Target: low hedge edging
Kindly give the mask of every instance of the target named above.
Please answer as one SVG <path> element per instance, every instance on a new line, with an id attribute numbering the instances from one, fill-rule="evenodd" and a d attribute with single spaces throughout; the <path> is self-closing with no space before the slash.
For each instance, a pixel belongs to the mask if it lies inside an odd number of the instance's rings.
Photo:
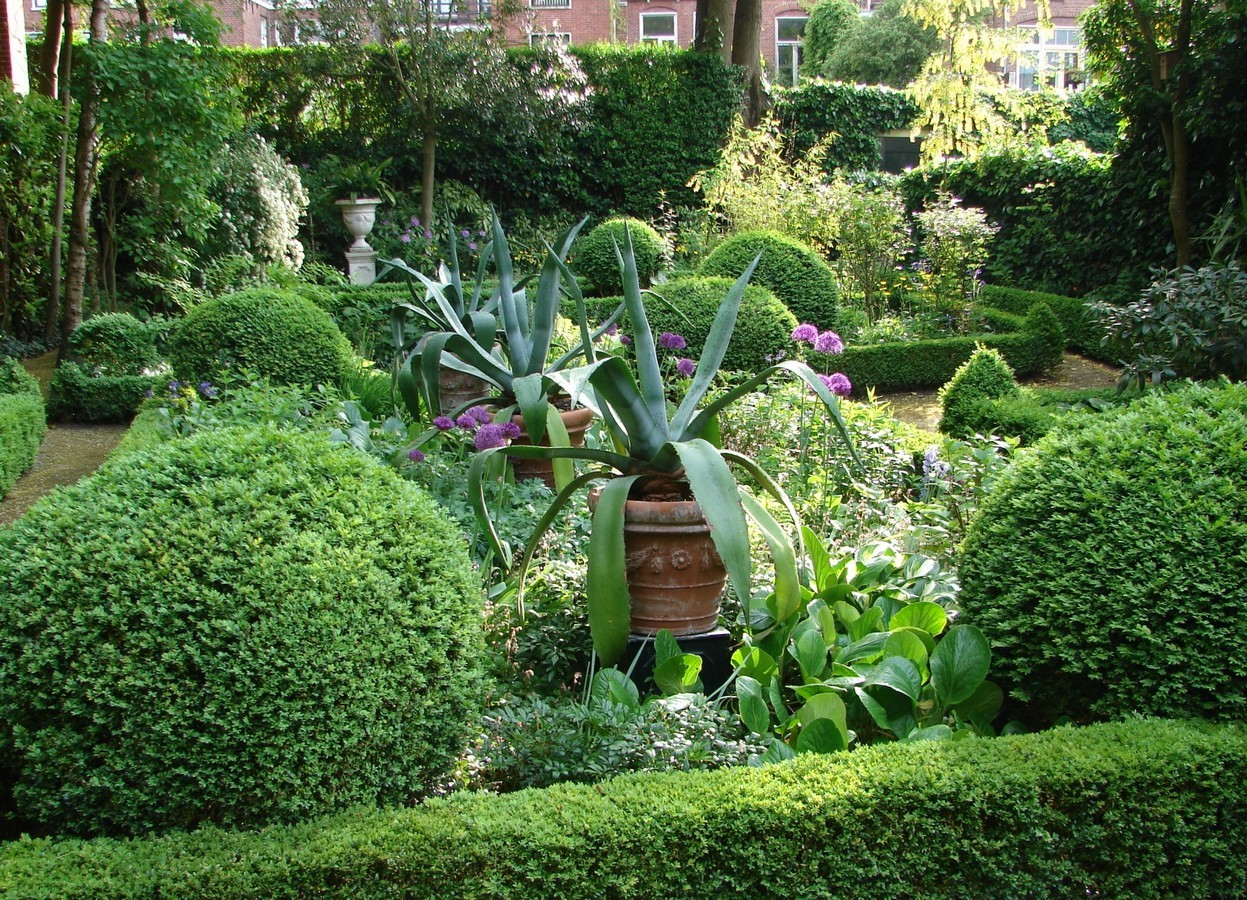
<path id="1" fill-rule="evenodd" d="M 169 375 L 154 375 L 92 376 L 77 363 L 66 361 L 57 368 L 52 377 L 49 387 L 48 416 L 55 421 L 72 421 L 92 423 L 125 423 L 131 420 L 144 400 L 151 392 L 160 390 L 171 380 Z"/>
<path id="2" fill-rule="evenodd" d="M 214 830 L 136 841 L 21 840 L 0 847 L 0 892 L 10 897 L 306 897 L 441 897 L 867 896 L 1225 896 L 1242 891 L 1247 837 L 1247 729 L 1157 720 L 1134 721 L 997 739 L 896 744 L 756 769 L 622 777 L 596 787 L 567 785 L 501 796 L 461 795 L 413 809 L 354 812 L 252 834 Z"/>
<path id="3" fill-rule="evenodd" d="M 17 480 L 34 462 L 46 429 L 46 412 L 42 396 L 37 392 L 0 395 L 0 498 L 5 497 Z"/>
<path id="4" fill-rule="evenodd" d="M 982 300 L 986 306 L 1022 317 L 1030 311 L 1031 307 L 1041 302 L 1047 303 L 1056 315 L 1064 331 L 1068 348 L 1087 356 L 1113 363 L 1117 361 L 1113 353 L 1102 345 L 1103 328 L 1089 318 L 1085 300 L 1065 296 L 1002 286 L 988 285 L 983 287 Z"/>

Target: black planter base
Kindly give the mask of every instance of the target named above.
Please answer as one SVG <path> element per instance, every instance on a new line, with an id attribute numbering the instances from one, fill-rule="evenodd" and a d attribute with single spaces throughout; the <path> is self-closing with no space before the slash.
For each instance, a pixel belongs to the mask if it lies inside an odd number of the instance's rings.
<path id="1" fill-rule="evenodd" d="M 732 674 L 731 655 L 732 640 L 728 631 L 721 626 L 711 631 L 677 638 L 677 642 L 683 652 L 698 655 L 703 661 L 700 677 L 706 694 L 712 693 L 724 685 Z M 644 694 L 654 691 L 651 679 L 655 661 L 654 638 L 630 635 L 625 653 L 619 664 L 620 668 L 626 670 L 636 660 L 632 675 L 633 680 Z"/>

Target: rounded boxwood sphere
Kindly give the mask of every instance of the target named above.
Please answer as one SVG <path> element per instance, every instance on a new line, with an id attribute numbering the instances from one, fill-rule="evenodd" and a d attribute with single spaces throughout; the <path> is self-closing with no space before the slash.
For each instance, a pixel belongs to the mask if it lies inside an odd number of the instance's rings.
<path id="1" fill-rule="evenodd" d="M 697 361 L 701 356 L 706 338 L 721 303 L 735 282 L 728 278 L 694 277 L 678 279 L 656 286 L 653 291 L 667 302 L 646 296 L 645 310 L 653 332 L 656 336 L 668 331 L 686 338 L 687 348 L 679 354 Z M 721 369 L 756 372 L 777 359 L 793 352 L 791 334 L 797 324 L 792 312 L 769 290 L 755 284 L 746 288 L 732 336 Z"/>
<path id="2" fill-rule="evenodd" d="M 824 329 L 837 325 L 838 286 L 831 269 L 816 251 L 801 242 L 777 232 L 759 230 L 740 233 L 723 242 L 703 262 L 698 271 L 699 275 L 738 278 L 761 251 L 762 256 L 750 282 L 769 288 L 793 313 L 800 322 L 807 322 Z"/>
<path id="3" fill-rule="evenodd" d="M 1104 416 L 1065 421 L 1015 461 L 983 504 L 967 536 L 960 565 L 963 614 L 993 639 L 992 676 L 1026 704 L 1023 715 L 1043 723 L 1067 715 L 1079 720 L 1136 714 L 1229 719 L 1247 718 L 1247 663 L 1235 649 L 1247 642 L 1245 573 L 1247 569 L 1247 444 L 1247 384 L 1220 387 L 1196 386 L 1146 398 Z"/>
<path id="4" fill-rule="evenodd" d="M 580 240 L 573 258 L 575 272 L 589 279 L 598 295 L 617 294 L 622 291 L 622 281 L 615 246 L 622 252 L 625 246 L 625 230 L 630 234 L 641 287 L 648 286 L 661 269 L 663 244 L 661 237 L 654 228 L 639 219 L 622 217 L 603 221 Z"/>
<path id="5" fill-rule="evenodd" d="M 131 834 L 210 823 L 243 828 L 296 820 L 357 804 L 404 804 L 436 788 L 464 747 L 479 709 L 480 589 L 458 531 L 430 497 L 375 461 L 315 434 L 267 427 L 220 429 L 121 457 L 78 485 L 49 496 L 0 536 L 0 584 L 5 585 L 5 615 L 0 626 L 0 756 L 19 816 L 55 834 Z"/>
<path id="6" fill-rule="evenodd" d="M 352 352 L 349 343 L 328 315 L 310 300 L 293 292 L 259 287 L 211 299 L 192 309 L 176 327 L 168 350 L 177 378 L 194 383 L 205 381 L 218 382 L 228 375 L 244 372 L 264 377 L 277 384 L 336 384 L 350 371 Z"/>
<path id="7" fill-rule="evenodd" d="M 145 369 L 155 369 L 161 361 L 157 348 L 158 326 L 152 323 L 143 322 L 128 313 L 104 313 L 85 320 L 70 335 L 69 344 L 71 353 L 89 372 L 112 376 L 142 375 Z"/>

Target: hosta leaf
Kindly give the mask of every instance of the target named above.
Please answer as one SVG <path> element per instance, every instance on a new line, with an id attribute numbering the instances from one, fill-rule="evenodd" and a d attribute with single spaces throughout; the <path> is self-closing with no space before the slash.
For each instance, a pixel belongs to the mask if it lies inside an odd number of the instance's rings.
<path id="1" fill-rule="evenodd" d="M 970 697 L 954 706 L 954 711 L 961 719 L 972 722 L 978 725 L 988 725 L 999 712 L 1002 706 L 1004 697 L 1002 689 L 992 681 L 984 681 Z"/>
<path id="2" fill-rule="evenodd" d="M 929 601 L 918 601 L 909 604 L 896 612 L 891 619 L 890 626 L 893 630 L 906 626 L 918 628 L 933 636 L 938 636 L 947 627 L 947 614 L 943 607 Z"/>
<path id="3" fill-rule="evenodd" d="M 795 656 L 804 678 L 808 681 L 816 681 L 820 679 L 827 664 L 828 654 L 828 649 L 821 632 L 815 629 L 810 629 L 801 634 L 794 643 Z"/>
<path id="4" fill-rule="evenodd" d="M 839 729 L 835 723 L 828 719 L 817 719 L 802 728 L 797 739 L 795 749 L 798 754 L 807 753 L 830 753 L 846 750 L 848 746 L 847 734 Z"/>
<path id="5" fill-rule="evenodd" d="M 882 655 L 884 646 L 889 635 L 881 632 L 876 632 L 848 645 L 837 654 L 835 661 L 843 665 L 850 666 L 857 662 L 872 662 L 876 660 Z"/>
<path id="6" fill-rule="evenodd" d="M 667 696 L 696 690 L 699 684 L 699 675 L 703 665 L 702 658 L 692 653 L 675 655 L 655 667 L 653 674 L 654 684 Z"/>
<path id="7" fill-rule="evenodd" d="M 916 666 L 921 677 L 925 681 L 929 673 L 929 652 L 925 644 L 915 631 L 907 630 L 892 632 L 884 643 L 883 652 L 885 657 L 900 657 L 908 660 Z"/>
<path id="8" fill-rule="evenodd" d="M 941 704 L 954 706 L 971 698 L 983 683 L 990 665 L 991 652 L 987 641 L 979 629 L 971 625 L 953 627 L 940 641 L 931 658 L 931 680 Z"/>
<path id="9" fill-rule="evenodd" d="M 915 664 L 908 659 L 897 656 L 887 656 L 866 673 L 866 686 L 882 686 L 893 690 L 916 702 L 921 692 L 923 680 Z"/>
<path id="10" fill-rule="evenodd" d="M 628 675 L 614 668 L 600 669 L 594 677 L 590 691 L 590 697 L 596 704 L 612 703 L 635 711 L 640 708 L 639 691 Z"/>
<path id="11" fill-rule="evenodd" d="M 883 621 L 883 614 L 881 610 L 875 607 L 870 607 L 855 620 L 849 624 L 847 630 L 850 641 L 856 642 L 870 634 L 884 630 Z"/>
<path id="12" fill-rule="evenodd" d="M 745 725 L 751 732 L 763 735 L 769 733 L 771 725 L 771 716 L 759 682 L 748 676 L 737 676 L 736 688 L 741 719 Z"/>
<path id="13" fill-rule="evenodd" d="M 778 667 L 774 659 L 765 651 L 756 647 L 743 647 L 733 652 L 732 663 L 734 667 L 739 669 L 742 675 L 750 677 L 763 684 L 769 683 L 776 675 Z"/>

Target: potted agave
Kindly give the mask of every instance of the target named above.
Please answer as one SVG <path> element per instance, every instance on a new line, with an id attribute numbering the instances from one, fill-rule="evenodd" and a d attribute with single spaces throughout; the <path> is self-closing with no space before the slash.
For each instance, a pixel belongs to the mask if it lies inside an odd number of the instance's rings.
<path id="1" fill-rule="evenodd" d="M 614 320 L 614 316 L 594 335 L 588 328 L 584 300 L 564 262 L 585 219 L 547 246 L 547 256 L 534 286 L 531 278 L 517 282 L 506 236 L 495 214 L 490 249 L 498 285 L 487 300 L 482 299 L 486 262 L 483 258 L 470 299 L 463 289 L 454 256 L 441 284 L 413 270 L 405 269 L 425 285 L 424 317 L 437 326 L 419 338 L 407 363 L 399 369 L 398 384 L 410 406 L 418 394 L 431 410 L 439 409 L 436 387 L 441 369 L 449 369 L 480 380 L 488 393 L 474 399 L 497 406 L 499 419 L 509 415 L 520 432 L 519 443 L 579 446 L 595 412 L 591 406 L 575 407 L 583 391 L 585 377 L 596 360 L 593 341 Z M 564 354 L 552 356 L 551 350 L 567 277 L 578 307 L 579 342 Z M 516 457 L 517 477 L 540 477 L 554 488 L 571 480 L 571 462 L 548 459 L 525 467 L 537 457 Z"/>
<path id="2" fill-rule="evenodd" d="M 718 413 L 780 371 L 801 378 L 821 399 L 852 454 L 854 450 L 836 398 L 813 370 L 799 361 L 784 361 L 766 369 L 707 402 L 713 379 L 726 353 L 746 286 L 757 264 L 757 258 L 733 285 L 719 309 L 684 397 L 672 410 L 645 310 L 630 238 L 627 233 L 620 257 L 625 305 L 633 334 L 635 370 L 622 358 L 610 357 L 591 362 L 583 376 L 589 387 L 586 402 L 597 407 L 614 448 L 510 446 L 504 451 L 489 448 L 475 457 L 469 471 L 469 498 L 498 558 L 508 567 L 512 561 L 493 525 L 483 490 L 494 452 L 521 457 L 583 460 L 598 466 L 571 481 L 557 494 L 535 528 L 518 567 L 520 587 L 538 541 L 577 489 L 596 481 L 604 482 L 591 496 L 592 522 L 588 551 L 587 591 L 589 621 L 595 649 L 605 666 L 620 660 L 630 633 L 653 634 L 664 628 L 677 635 L 713 629 L 725 582 L 729 582 L 749 614 L 751 566 L 748 520 L 757 523 L 775 562 L 776 590 L 798 603 L 800 599 L 796 549 L 784 528 L 755 496 L 736 480 L 742 473 L 782 504 L 795 524 L 798 518 L 786 493 L 756 463 L 744 455 L 716 445 Z M 666 543 L 661 532 L 669 532 L 675 540 Z M 679 576 L 664 585 L 664 575 Z"/>

